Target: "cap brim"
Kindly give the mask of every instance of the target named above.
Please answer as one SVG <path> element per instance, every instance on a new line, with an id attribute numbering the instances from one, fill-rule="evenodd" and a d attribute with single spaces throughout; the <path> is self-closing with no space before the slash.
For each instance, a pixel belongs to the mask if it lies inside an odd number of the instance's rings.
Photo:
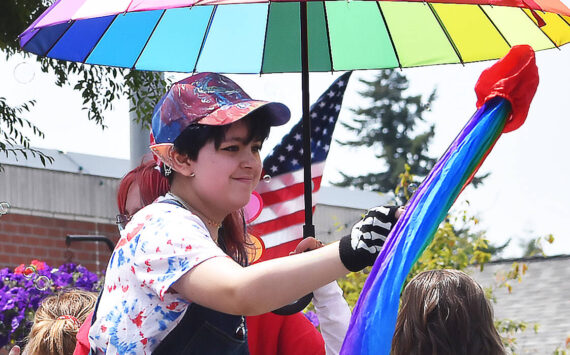
<path id="1" fill-rule="evenodd" d="M 287 106 L 281 103 L 255 100 L 249 100 L 221 107 L 215 111 L 198 121 L 199 124 L 208 125 L 225 125 L 230 124 L 256 111 L 263 110 L 272 126 L 277 126 L 282 125 L 289 121 L 291 114 Z"/>

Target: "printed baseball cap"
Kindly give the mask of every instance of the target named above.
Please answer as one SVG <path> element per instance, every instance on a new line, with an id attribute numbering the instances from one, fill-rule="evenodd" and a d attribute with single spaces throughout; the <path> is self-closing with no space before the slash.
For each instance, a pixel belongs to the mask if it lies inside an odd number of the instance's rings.
<path id="1" fill-rule="evenodd" d="M 230 124 L 263 107 L 267 118 L 272 126 L 282 125 L 288 121 L 291 115 L 289 109 L 282 103 L 254 100 L 240 87 L 230 79 L 220 74 L 206 72 L 196 74 L 175 83 L 161 99 L 155 107 L 152 119 L 151 142 L 150 150 L 161 160 L 165 161 L 168 151 L 172 147 L 173 143 L 183 130 L 192 124 L 215 125 L 225 125 Z"/>

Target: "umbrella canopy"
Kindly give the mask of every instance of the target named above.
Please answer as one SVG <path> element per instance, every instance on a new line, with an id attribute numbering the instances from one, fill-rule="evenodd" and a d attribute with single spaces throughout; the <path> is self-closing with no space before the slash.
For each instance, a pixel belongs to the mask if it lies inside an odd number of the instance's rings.
<path id="1" fill-rule="evenodd" d="M 276 73 L 301 71 L 299 2 L 289 2 L 238 0 L 60 0 L 55 3 L 20 36 L 20 44 L 23 49 L 42 56 L 79 62 L 154 71 L 242 73 Z M 504 0 L 442 0 L 433 2 L 405 1 L 307 1 L 309 71 L 337 71 L 421 66 L 439 64 L 462 63 L 502 58 L 513 45 L 527 44 L 538 50 L 557 47 L 570 42 L 570 9 L 557 0 L 522 1 Z"/>

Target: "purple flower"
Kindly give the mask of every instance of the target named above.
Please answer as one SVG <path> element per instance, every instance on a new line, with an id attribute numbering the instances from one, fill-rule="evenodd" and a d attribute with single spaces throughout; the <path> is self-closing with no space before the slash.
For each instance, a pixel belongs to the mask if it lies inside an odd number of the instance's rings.
<path id="1" fill-rule="evenodd" d="M 47 296 L 52 294 L 58 290 L 66 288 L 80 288 L 94 292 L 99 285 L 99 276 L 82 266 L 71 263 L 67 263 L 54 270 L 43 261 L 33 260 L 32 264 L 37 267 L 33 274 L 24 276 L 22 271 L 26 266 L 21 265 L 13 271 L 7 268 L 0 269 L 0 348 L 13 341 L 18 342 L 24 339 L 32 325 L 34 314 L 42 300 Z M 39 276 L 44 285 L 47 281 L 48 287 L 39 287 Z"/>
<path id="2" fill-rule="evenodd" d="M 318 327 L 320 323 L 318 317 L 315 312 L 311 311 L 308 311 L 305 313 L 304 314 L 315 327 Z"/>

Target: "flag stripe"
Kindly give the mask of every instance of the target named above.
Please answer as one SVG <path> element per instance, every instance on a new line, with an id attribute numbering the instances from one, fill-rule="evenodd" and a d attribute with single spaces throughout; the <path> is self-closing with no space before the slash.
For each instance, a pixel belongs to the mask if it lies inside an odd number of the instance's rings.
<path id="1" fill-rule="evenodd" d="M 296 198 L 304 195 L 304 184 L 302 181 L 291 186 L 274 191 L 268 192 L 261 194 L 264 204 L 264 206 L 271 206 L 271 205 L 283 202 L 285 200 Z M 313 192 L 313 196 L 319 189 L 321 184 L 322 176 L 312 177 L 312 180 L 314 185 Z"/>
<path id="2" fill-rule="evenodd" d="M 295 224 L 295 225 L 282 229 L 272 233 L 267 234 L 261 238 L 263 241 L 266 248 L 272 248 L 279 245 L 287 243 L 294 240 L 298 240 L 302 239 L 302 224 Z"/>
<path id="3" fill-rule="evenodd" d="M 284 202 L 274 204 L 268 207 L 265 205 L 261 213 L 255 221 L 258 225 L 262 223 L 279 218 L 282 216 L 290 214 L 300 210 L 304 210 L 304 196 L 302 194 L 294 198 L 288 200 L 284 200 Z M 316 193 L 313 193 L 313 208 L 316 204 L 315 199 L 317 195 Z"/>
<path id="4" fill-rule="evenodd" d="M 265 250 L 265 251 L 259 260 L 259 262 L 268 260 L 289 255 L 289 253 L 293 251 L 297 245 L 303 238 L 299 238 L 294 240 L 275 246 Z"/>
<path id="5" fill-rule="evenodd" d="M 289 187 L 293 184 L 303 182 L 304 178 L 303 169 L 298 169 L 292 172 L 289 172 L 276 176 L 271 177 L 271 181 L 268 183 L 262 181 L 256 186 L 256 191 L 261 194 Z M 325 162 L 313 163 L 311 167 L 311 177 L 318 177 L 322 176 L 324 169 Z M 265 168 L 265 162 L 264 164 L 264 170 Z"/>
<path id="6" fill-rule="evenodd" d="M 295 224 L 304 223 L 304 210 L 300 210 L 294 213 L 282 216 L 280 218 L 265 222 L 257 224 L 252 227 L 255 235 L 263 236 L 266 234 L 274 232 L 277 230 L 291 226 Z M 314 206 L 313 208 L 313 214 L 314 212 Z"/>

